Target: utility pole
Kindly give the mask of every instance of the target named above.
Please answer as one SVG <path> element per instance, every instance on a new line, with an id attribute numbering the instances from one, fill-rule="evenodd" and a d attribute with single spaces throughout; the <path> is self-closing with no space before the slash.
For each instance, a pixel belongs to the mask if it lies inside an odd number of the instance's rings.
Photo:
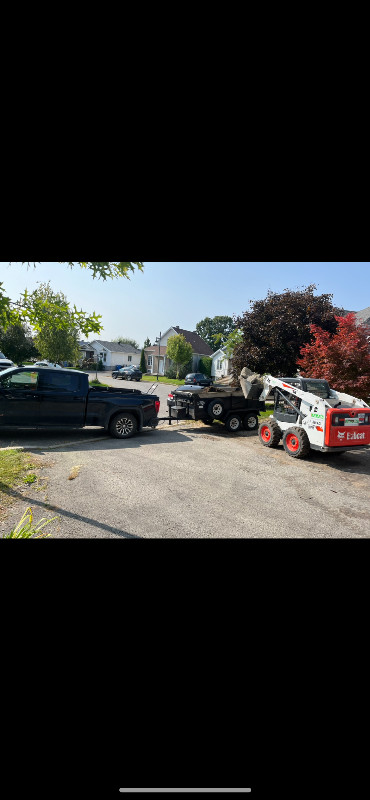
<path id="1" fill-rule="evenodd" d="M 160 337 L 156 339 L 156 343 L 160 344 L 159 345 L 159 348 L 157 366 L 157 383 L 159 379 L 159 360 L 160 356 L 161 340 L 161 331 L 160 333 Z"/>

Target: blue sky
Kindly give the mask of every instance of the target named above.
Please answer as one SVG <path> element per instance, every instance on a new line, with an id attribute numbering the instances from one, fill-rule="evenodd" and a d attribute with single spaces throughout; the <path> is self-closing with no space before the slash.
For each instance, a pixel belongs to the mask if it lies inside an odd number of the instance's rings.
<path id="1" fill-rule="evenodd" d="M 24 289 L 33 290 L 39 282 L 50 281 L 52 288 L 65 293 L 70 303 L 85 311 L 102 314 L 104 330 L 98 338 L 110 340 L 122 335 L 133 338 L 142 346 L 146 337 L 153 339 L 174 324 L 188 330 L 195 330 L 196 323 L 208 316 L 241 314 L 249 308 L 249 301 L 263 299 L 269 290 L 280 292 L 287 288 L 294 289 L 315 283 L 319 294 L 332 292 L 334 304 L 350 310 L 358 311 L 370 306 L 370 262 L 145 262 L 145 273 L 135 273 L 130 280 L 101 281 L 93 280 L 90 273 L 75 266 L 72 270 L 56 262 L 41 262 L 35 270 L 23 268 L 19 262 L 0 262 L 0 279 L 9 297 L 16 301 Z"/>

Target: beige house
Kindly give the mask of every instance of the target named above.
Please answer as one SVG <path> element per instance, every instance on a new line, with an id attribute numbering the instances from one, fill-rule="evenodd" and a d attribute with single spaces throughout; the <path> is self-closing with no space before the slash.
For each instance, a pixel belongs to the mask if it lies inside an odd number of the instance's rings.
<path id="1" fill-rule="evenodd" d="M 197 371 L 200 358 L 205 356 L 212 357 L 213 351 L 205 341 L 196 333 L 182 329 L 178 326 L 172 326 L 161 336 L 160 340 L 153 346 L 145 349 L 145 354 L 147 366 L 147 372 L 150 374 L 157 374 L 163 376 L 168 368 L 172 363 L 167 354 L 167 345 L 169 338 L 180 334 L 184 336 L 187 342 L 191 344 L 193 349 L 193 371 Z"/>

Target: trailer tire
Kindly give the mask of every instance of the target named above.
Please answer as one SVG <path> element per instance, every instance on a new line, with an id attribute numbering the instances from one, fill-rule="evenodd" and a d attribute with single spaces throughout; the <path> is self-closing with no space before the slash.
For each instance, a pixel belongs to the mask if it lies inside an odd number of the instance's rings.
<path id="1" fill-rule="evenodd" d="M 302 458 L 306 458 L 309 454 L 311 449 L 309 440 L 307 434 L 302 428 L 292 427 L 285 431 L 283 438 L 283 445 L 285 450 L 288 454 L 290 456 L 297 459 Z"/>
<path id="2" fill-rule="evenodd" d="M 259 427 L 259 437 L 262 444 L 266 447 L 272 448 L 276 448 L 280 441 L 282 436 L 282 432 L 278 424 L 273 420 L 269 419 L 262 422 Z"/>
<path id="3" fill-rule="evenodd" d="M 120 439 L 125 439 L 130 438 L 136 434 L 138 429 L 138 422 L 134 415 L 126 412 L 122 412 L 115 415 L 109 425 L 109 432 L 112 437 Z"/>
<path id="4" fill-rule="evenodd" d="M 242 427 L 242 421 L 239 415 L 233 414 L 227 418 L 227 419 L 225 424 L 227 429 L 230 433 L 236 433 L 240 431 Z"/>
<path id="5" fill-rule="evenodd" d="M 258 429 L 259 423 L 257 414 L 254 413 L 246 415 L 243 419 L 243 424 L 246 431 L 255 431 Z"/>
<path id="6" fill-rule="evenodd" d="M 210 417 L 216 419 L 220 419 L 223 415 L 225 410 L 223 401 L 218 400 L 214 400 L 208 405 L 207 412 Z"/>

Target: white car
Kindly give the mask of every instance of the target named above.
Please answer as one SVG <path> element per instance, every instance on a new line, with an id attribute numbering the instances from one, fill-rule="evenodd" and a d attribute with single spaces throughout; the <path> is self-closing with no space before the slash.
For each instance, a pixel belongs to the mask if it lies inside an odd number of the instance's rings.
<path id="1" fill-rule="evenodd" d="M 0 372 L 15 366 L 13 362 L 9 359 L 6 358 L 4 354 L 0 351 Z"/>
<path id="2" fill-rule="evenodd" d="M 39 361 L 34 364 L 34 367 L 44 367 L 58 369 L 62 369 L 62 367 L 56 363 L 49 362 L 46 360 L 42 360 L 44 361 Z"/>

